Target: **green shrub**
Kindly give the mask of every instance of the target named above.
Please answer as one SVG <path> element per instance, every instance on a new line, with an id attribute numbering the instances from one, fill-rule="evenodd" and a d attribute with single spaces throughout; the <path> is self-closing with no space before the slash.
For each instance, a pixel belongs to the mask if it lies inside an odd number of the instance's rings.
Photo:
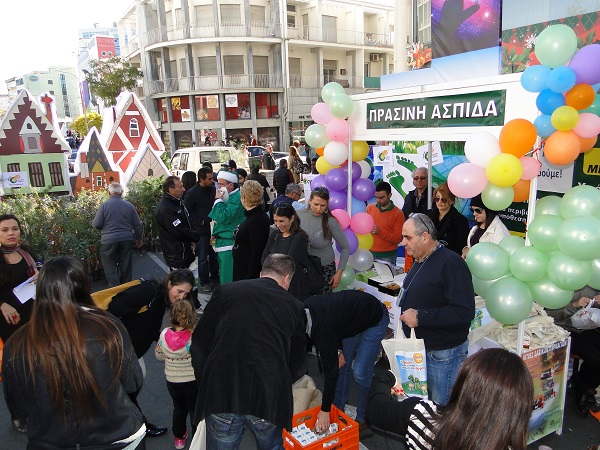
<path id="1" fill-rule="evenodd" d="M 158 235 L 158 225 L 156 220 L 155 211 L 156 207 L 162 196 L 162 190 L 163 176 L 159 177 L 151 177 L 141 181 L 133 181 L 128 184 L 128 191 L 124 198 L 136 207 L 142 223 L 143 243 L 151 250 L 155 250 L 159 244 Z"/>

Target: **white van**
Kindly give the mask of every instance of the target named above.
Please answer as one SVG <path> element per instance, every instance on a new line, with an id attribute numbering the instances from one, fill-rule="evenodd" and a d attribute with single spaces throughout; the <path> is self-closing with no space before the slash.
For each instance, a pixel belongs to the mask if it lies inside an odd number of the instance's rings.
<path id="1" fill-rule="evenodd" d="M 228 162 L 235 150 L 233 147 L 216 147 L 191 147 L 177 150 L 174 154 L 171 160 L 172 171 L 173 175 L 181 177 L 184 172 L 189 171 L 197 172 L 206 161 L 211 163 L 215 172 L 218 172 L 222 164 Z"/>

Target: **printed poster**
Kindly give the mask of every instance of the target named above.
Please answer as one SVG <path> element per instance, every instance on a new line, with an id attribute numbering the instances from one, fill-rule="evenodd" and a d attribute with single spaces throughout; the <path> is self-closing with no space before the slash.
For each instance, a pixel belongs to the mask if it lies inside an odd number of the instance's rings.
<path id="1" fill-rule="evenodd" d="M 374 146 L 372 150 L 373 150 L 373 154 L 375 165 L 387 167 L 393 167 L 392 153 L 393 155 L 393 146 Z"/>
<path id="2" fill-rule="evenodd" d="M 2 174 L 3 188 L 16 188 L 27 187 L 29 186 L 27 172 L 5 172 Z"/>

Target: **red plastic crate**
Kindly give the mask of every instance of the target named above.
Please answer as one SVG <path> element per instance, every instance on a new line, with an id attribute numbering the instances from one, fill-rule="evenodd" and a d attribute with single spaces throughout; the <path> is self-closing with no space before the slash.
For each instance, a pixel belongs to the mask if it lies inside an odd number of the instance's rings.
<path id="1" fill-rule="evenodd" d="M 359 450 L 359 428 L 358 424 L 343 412 L 332 405 L 329 415 L 330 423 L 338 423 L 338 432 L 321 439 L 309 445 L 303 446 L 284 428 L 283 433 L 284 448 L 287 450 L 315 450 L 319 449 L 336 450 Z M 310 429 L 314 429 L 319 411 L 321 406 L 319 406 L 297 414 L 293 416 L 292 427 L 295 427 L 303 423 Z"/>

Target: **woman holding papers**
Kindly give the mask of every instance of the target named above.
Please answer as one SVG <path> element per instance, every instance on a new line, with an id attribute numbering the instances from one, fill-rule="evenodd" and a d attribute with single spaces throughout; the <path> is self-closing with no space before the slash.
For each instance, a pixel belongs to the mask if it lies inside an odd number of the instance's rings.
<path id="1" fill-rule="evenodd" d="M 6 343 L 7 339 L 21 326 L 29 320 L 33 302 L 29 300 L 23 303 L 15 296 L 13 289 L 30 278 L 37 278 L 36 264 L 32 255 L 32 250 L 27 246 L 23 244 L 22 231 L 19 220 L 13 214 L 2 214 L 0 218 L 0 308 L 1 315 L 0 320 L 0 338 Z"/>

